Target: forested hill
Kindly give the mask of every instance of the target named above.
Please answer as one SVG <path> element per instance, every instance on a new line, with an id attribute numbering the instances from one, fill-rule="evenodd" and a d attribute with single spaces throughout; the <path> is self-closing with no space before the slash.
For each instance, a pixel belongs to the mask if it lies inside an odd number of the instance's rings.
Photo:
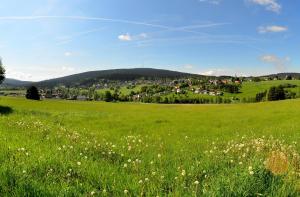
<path id="1" fill-rule="evenodd" d="M 291 76 L 292 78 L 299 79 L 300 77 L 300 73 L 291 72 L 289 73 L 281 73 L 273 74 L 262 76 L 263 77 L 270 77 L 272 78 L 277 77 L 281 79 L 285 79 L 287 76 Z"/>
<path id="2" fill-rule="evenodd" d="M 97 82 L 102 79 L 111 80 L 127 81 L 139 79 L 164 79 L 168 78 L 169 79 L 173 79 L 183 77 L 200 76 L 200 75 L 185 73 L 174 71 L 158 69 L 146 68 L 135 68 L 133 69 L 115 69 L 111 70 L 93 71 L 82 73 L 54 79 L 47 80 L 35 83 L 36 86 L 41 87 L 53 87 L 60 84 L 67 86 L 82 85 L 89 85 Z"/>
<path id="3" fill-rule="evenodd" d="M 0 85 L 3 87 L 23 87 L 28 85 L 32 83 L 33 82 L 28 81 L 24 81 L 8 78 L 6 78 L 3 83 L 3 84 Z"/>

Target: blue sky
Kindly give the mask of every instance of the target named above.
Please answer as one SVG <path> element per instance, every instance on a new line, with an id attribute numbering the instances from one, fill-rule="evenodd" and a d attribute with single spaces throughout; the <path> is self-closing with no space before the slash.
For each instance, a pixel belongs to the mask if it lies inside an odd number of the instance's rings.
<path id="1" fill-rule="evenodd" d="M 35 81 L 72 74 L 85 71 L 119 68 L 150 67 L 213 75 L 231 74 L 244 75 L 257 75 L 289 71 L 300 72 L 300 61 L 299 57 L 300 45 L 300 21 L 300 1 L 294 0 L 142 0 L 1 0 L 0 7 L 0 55 L 7 70 L 7 77 Z"/>

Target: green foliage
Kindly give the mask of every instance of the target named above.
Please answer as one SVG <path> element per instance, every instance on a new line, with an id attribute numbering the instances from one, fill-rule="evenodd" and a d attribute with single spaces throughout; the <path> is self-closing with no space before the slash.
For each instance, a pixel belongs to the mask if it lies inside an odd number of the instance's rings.
<path id="1" fill-rule="evenodd" d="M 3 66 L 2 60 L 0 57 L 0 84 L 4 81 L 5 77 L 5 70 Z"/>
<path id="2" fill-rule="evenodd" d="M 104 101 L 109 102 L 113 101 L 113 97 L 110 91 L 106 91 L 104 97 Z"/>
<path id="3" fill-rule="evenodd" d="M 285 97 L 285 92 L 283 86 L 278 86 L 276 87 L 274 86 L 270 88 L 268 92 L 268 101 L 272 101 L 283 100 L 287 97 Z"/>
<path id="4" fill-rule="evenodd" d="M 257 92 L 255 99 L 256 102 L 260 102 L 264 100 L 267 94 L 267 91 L 262 92 L 258 93 Z"/>
<path id="5" fill-rule="evenodd" d="M 221 86 L 220 84 L 220 89 L 225 92 L 235 94 L 240 92 L 240 87 L 242 86 L 235 84 L 222 84 Z"/>
<path id="6" fill-rule="evenodd" d="M 40 100 L 40 96 L 38 88 L 34 86 L 32 86 L 28 88 L 26 93 L 26 97 L 27 99 L 36 100 Z"/>

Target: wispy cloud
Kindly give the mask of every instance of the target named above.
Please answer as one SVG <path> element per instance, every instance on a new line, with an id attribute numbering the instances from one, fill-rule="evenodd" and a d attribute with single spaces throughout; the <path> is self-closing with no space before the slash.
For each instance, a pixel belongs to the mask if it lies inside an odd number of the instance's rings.
<path id="1" fill-rule="evenodd" d="M 281 58 L 275 55 L 264 55 L 260 57 L 260 60 L 265 63 L 271 64 L 277 71 L 282 72 L 286 71 L 288 67 L 290 60 L 290 58 L 288 57 Z"/>
<path id="2" fill-rule="evenodd" d="M 65 58 L 66 57 L 69 57 L 73 55 L 73 53 L 68 51 L 64 53 Z"/>
<path id="3" fill-rule="evenodd" d="M 74 33 L 75 34 L 61 36 L 56 38 L 57 42 L 56 44 L 59 45 L 67 44 L 67 43 L 71 42 L 76 38 L 87 35 L 93 33 L 101 31 L 106 28 L 103 27 L 102 28 L 98 28 L 85 31 Z"/>
<path id="4" fill-rule="evenodd" d="M 71 73 L 75 71 L 75 68 L 73 67 L 67 66 L 63 66 L 61 69 L 62 71 L 67 73 L 71 72 Z"/>
<path id="5" fill-rule="evenodd" d="M 280 13 L 280 12 L 282 8 L 282 6 L 276 1 L 278 0 L 247 0 L 255 4 L 265 7 L 266 10 L 271 11 L 276 13 Z"/>
<path id="6" fill-rule="evenodd" d="M 182 67 L 185 69 L 186 69 L 190 70 L 194 68 L 195 66 L 191 64 L 186 64 Z"/>
<path id="7" fill-rule="evenodd" d="M 234 75 L 239 76 L 249 76 L 247 75 L 243 72 L 241 70 L 228 68 L 213 68 L 199 73 L 200 75 L 215 76 L 236 76 Z"/>
<path id="8" fill-rule="evenodd" d="M 205 27 L 209 27 L 225 25 L 229 24 L 231 23 L 213 23 L 198 25 L 182 27 L 173 27 L 165 25 L 162 25 L 144 22 L 130 20 L 118 19 L 108 18 L 98 17 L 78 16 L 49 16 L 45 15 L 47 16 L 4 16 L 0 17 L 0 20 L 6 20 L 4 21 L 13 20 L 46 20 L 55 19 L 74 20 L 78 20 L 97 21 L 110 22 L 117 23 L 121 23 L 134 25 L 138 25 L 150 27 L 167 30 L 172 31 L 177 31 L 193 33 L 199 34 L 199 32 L 191 30 L 190 29 Z"/>
<path id="9" fill-rule="evenodd" d="M 213 76 L 217 76 L 224 75 L 225 74 L 225 70 L 223 69 L 210 69 L 212 70 L 207 70 L 203 72 L 198 73 L 201 75 Z"/>
<path id="10" fill-rule="evenodd" d="M 219 5 L 220 4 L 222 0 L 197 0 L 202 3 L 207 3 L 215 5 Z"/>
<path id="11" fill-rule="evenodd" d="M 277 33 L 284 32 L 288 31 L 288 27 L 282 26 L 272 25 L 274 26 L 261 26 L 258 28 L 258 32 L 261 33 Z"/>

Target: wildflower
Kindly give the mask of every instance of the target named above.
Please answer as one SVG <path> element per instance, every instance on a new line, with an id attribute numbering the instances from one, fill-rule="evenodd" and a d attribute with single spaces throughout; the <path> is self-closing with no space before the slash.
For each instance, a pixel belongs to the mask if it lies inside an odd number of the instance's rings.
<path id="1" fill-rule="evenodd" d="M 103 193 L 106 193 L 107 192 L 106 189 L 103 189 Z"/>
<path id="2" fill-rule="evenodd" d="M 197 185 L 199 184 L 199 181 L 195 181 L 194 184 Z"/>
<path id="3" fill-rule="evenodd" d="M 127 164 L 125 163 L 123 167 L 126 168 L 127 168 Z"/>
<path id="4" fill-rule="evenodd" d="M 78 161 L 77 164 L 79 167 L 81 164 L 81 162 Z"/>
<path id="5" fill-rule="evenodd" d="M 95 193 L 93 190 L 91 193 L 92 197 Z"/>
<path id="6" fill-rule="evenodd" d="M 128 159 L 128 163 L 132 162 L 131 161 L 131 159 Z"/>
<path id="7" fill-rule="evenodd" d="M 141 180 L 140 179 L 138 183 L 141 184 L 144 182 Z"/>
<path id="8" fill-rule="evenodd" d="M 252 171 L 249 171 L 249 174 L 252 175 L 254 174 L 254 171 L 250 170 Z"/>
<path id="9" fill-rule="evenodd" d="M 25 174 L 26 172 L 26 170 L 23 170 L 22 173 Z"/>
<path id="10" fill-rule="evenodd" d="M 240 162 L 239 161 L 239 165 L 242 165 L 244 163 Z"/>
<path id="11" fill-rule="evenodd" d="M 124 194 L 127 194 L 128 192 L 129 191 L 125 189 L 124 192 Z"/>
<path id="12" fill-rule="evenodd" d="M 157 158 L 161 158 L 161 154 L 156 155 L 159 157 Z"/>
<path id="13" fill-rule="evenodd" d="M 186 175 L 186 171 L 184 170 L 182 170 L 181 175 L 184 176 Z"/>
<path id="14" fill-rule="evenodd" d="M 145 181 L 148 182 L 149 180 L 149 178 L 145 178 Z"/>
<path id="15" fill-rule="evenodd" d="M 252 169 L 252 166 L 249 166 L 248 169 L 250 171 L 252 171 L 253 167 Z"/>

